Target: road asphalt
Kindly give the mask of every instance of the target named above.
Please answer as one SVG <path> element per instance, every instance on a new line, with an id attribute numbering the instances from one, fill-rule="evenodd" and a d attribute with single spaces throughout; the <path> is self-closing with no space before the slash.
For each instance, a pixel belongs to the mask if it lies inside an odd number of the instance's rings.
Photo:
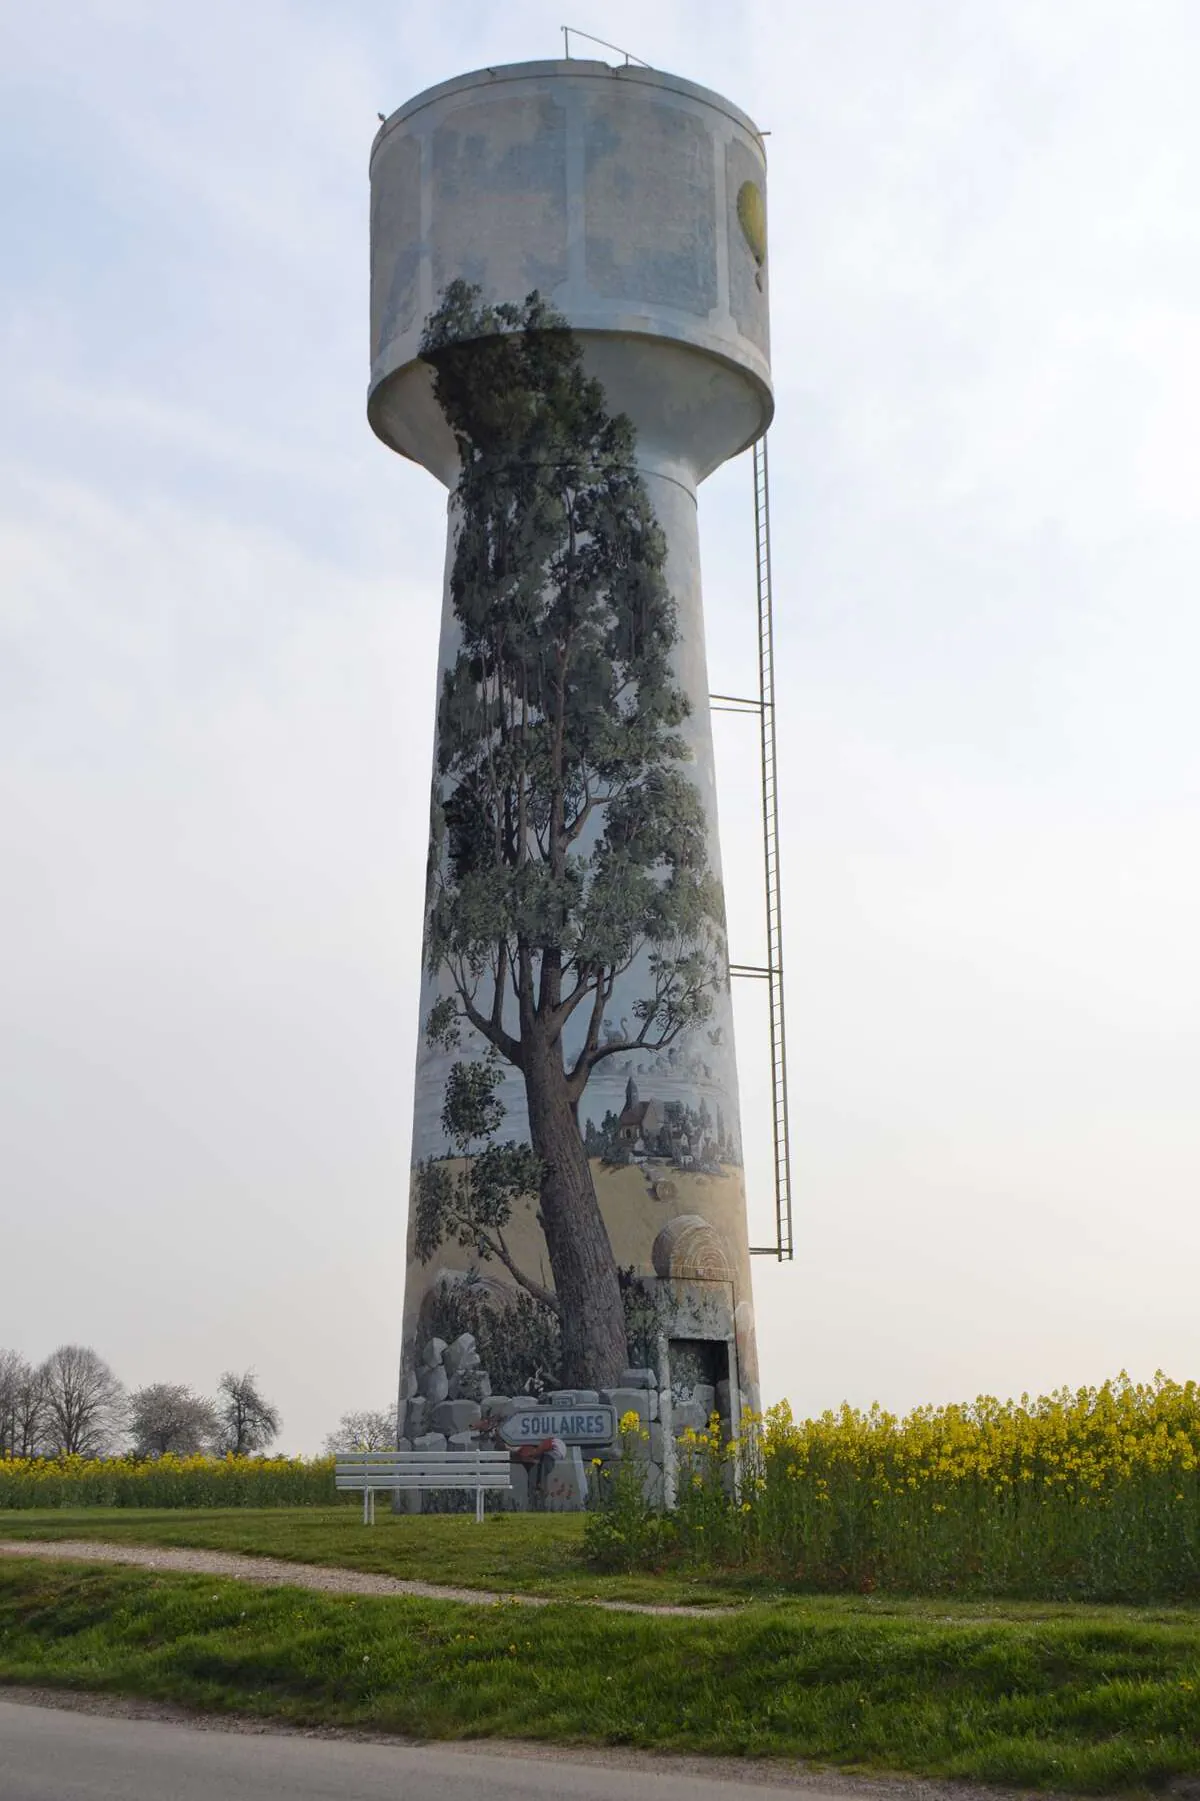
<path id="1" fill-rule="evenodd" d="M 686 1801 L 761 1801 L 778 1787 L 760 1780 L 715 1779 L 689 1764 L 685 1772 L 631 1767 L 627 1760 L 588 1759 L 570 1752 L 491 1751 L 359 1741 L 267 1732 L 225 1731 L 195 1725 L 0 1700 L 0 1801 L 386 1801 L 518 1801 L 545 1796 L 572 1801 Z M 811 1801 L 846 1801 L 846 1790 L 832 1784 L 828 1792 L 807 1782 L 789 1791 Z"/>

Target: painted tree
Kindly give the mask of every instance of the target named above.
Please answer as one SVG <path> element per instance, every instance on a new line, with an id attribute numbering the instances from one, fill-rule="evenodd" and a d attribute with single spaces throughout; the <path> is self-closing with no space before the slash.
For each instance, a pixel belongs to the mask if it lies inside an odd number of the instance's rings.
<path id="1" fill-rule="evenodd" d="M 635 432 L 627 416 L 610 414 L 567 323 L 535 293 L 521 306 L 487 306 L 476 288 L 455 281 L 429 322 L 421 348 L 460 456 L 450 597 L 461 640 L 440 697 L 426 945 L 429 966 L 448 975 L 450 991 L 427 1022 L 431 1038 L 452 1044 L 469 1030 L 522 1074 L 538 1174 L 537 1199 L 562 1331 L 562 1379 L 567 1385 L 616 1381 L 627 1355 L 617 1270 L 579 1130 L 578 1108 L 588 1080 L 602 1059 L 634 1048 L 661 1049 L 711 1012 L 713 990 L 726 979 L 721 892 L 709 865 L 705 816 L 680 731 L 689 705 L 671 670 L 677 612 L 665 577 L 666 543 L 635 461 Z M 637 964 L 638 999 L 628 1006 L 629 1031 L 602 1030 L 616 982 Z M 531 1294 L 539 1287 L 510 1264 Z"/>
<path id="2" fill-rule="evenodd" d="M 440 1120 L 457 1162 L 453 1168 L 432 1157 L 419 1168 L 416 1185 L 415 1243 L 418 1255 L 426 1262 L 443 1242 L 451 1238 L 483 1259 L 499 1261 L 538 1304 L 558 1313 L 559 1304 L 555 1292 L 517 1266 L 505 1235 L 516 1203 L 539 1191 L 544 1170 L 535 1151 L 514 1141 L 494 1142 L 506 1112 L 497 1091 L 503 1081 L 499 1057 L 492 1046 L 480 1060 L 456 1062 L 450 1072 Z M 454 1035 L 453 1023 L 442 1031 Z"/>

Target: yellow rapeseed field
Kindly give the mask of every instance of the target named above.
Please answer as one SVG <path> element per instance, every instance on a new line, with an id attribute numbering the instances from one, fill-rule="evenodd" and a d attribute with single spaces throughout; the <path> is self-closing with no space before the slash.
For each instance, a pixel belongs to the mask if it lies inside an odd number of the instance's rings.
<path id="1" fill-rule="evenodd" d="M 760 1565 L 817 1588 L 968 1590 L 998 1594 L 1126 1599 L 1200 1596 L 1200 1385 L 1175 1383 L 1160 1373 L 1152 1383 L 1132 1383 L 1125 1375 L 1097 1387 L 1005 1402 L 983 1396 L 971 1404 L 921 1408 L 901 1419 L 876 1406 L 865 1412 L 848 1407 L 798 1422 L 785 1404 L 745 1423 L 740 1443 L 724 1447 L 716 1430 L 691 1435 L 684 1447 L 674 1539 L 679 1556 Z"/>
<path id="2" fill-rule="evenodd" d="M 152 1460 L 125 1458 L 100 1459 L 78 1457 L 0 1460 L 0 1509 L 95 1506 L 168 1507 L 210 1507 L 300 1505 L 328 1505 L 333 1499 L 333 1458 L 305 1460 L 280 1457 L 237 1457 L 167 1456 Z"/>
<path id="3" fill-rule="evenodd" d="M 1004 1402 L 985 1396 L 969 1404 L 919 1408 L 905 1417 L 847 1407 L 799 1422 L 785 1405 L 743 1422 L 739 1442 L 724 1444 L 717 1422 L 682 1441 L 674 1510 L 666 1515 L 637 1471 L 646 1435 L 635 1417 L 623 1420 L 628 1481 L 614 1482 L 589 1528 L 589 1546 L 597 1561 L 630 1565 L 665 1562 L 750 1568 L 799 1588 L 1127 1600 L 1200 1599 L 1200 1385 L 1159 1376 L 1147 1384 L 1120 1378 L 1096 1387 Z M 333 1499 L 332 1459 L 165 1457 L 157 1460 L 110 1459 L 10 1460 L 0 1462 L 0 1508 L 96 1506 L 199 1507 L 326 1505 Z"/>

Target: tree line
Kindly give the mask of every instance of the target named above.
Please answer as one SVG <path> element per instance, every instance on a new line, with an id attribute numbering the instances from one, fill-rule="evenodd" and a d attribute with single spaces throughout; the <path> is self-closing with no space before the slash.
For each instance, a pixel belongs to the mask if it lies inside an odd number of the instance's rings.
<path id="1" fill-rule="evenodd" d="M 282 1427 L 278 1409 L 263 1396 L 254 1370 L 223 1372 L 214 1397 L 199 1396 L 184 1384 L 154 1383 L 129 1392 L 103 1358 L 91 1347 L 65 1343 L 36 1365 L 16 1351 L 0 1349 L 0 1458 L 68 1456 L 104 1457 L 126 1451 L 139 1458 L 200 1453 L 246 1455 L 267 1449 Z"/>

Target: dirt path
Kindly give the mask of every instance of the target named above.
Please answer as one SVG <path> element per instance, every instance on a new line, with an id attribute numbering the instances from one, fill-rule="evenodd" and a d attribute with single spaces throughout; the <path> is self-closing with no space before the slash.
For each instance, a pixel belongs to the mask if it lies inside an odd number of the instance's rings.
<path id="1" fill-rule="evenodd" d="M 119 1563 L 165 1572 L 215 1575 L 270 1586 L 283 1585 L 327 1592 L 374 1596 L 404 1596 L 477 1605 L 508 1604 L 532 1607 L 555 1605 L 582 1605 L 613 1613 L 700 1618 L 719 1617 L 735 1613 L 737 1608 L 641 1603 L 612 1600 L 533 1596 L 437 1584 L 346 1569 L 287 1561 L 280 1559 L 194 1549 L 138 1546 L 88 1540 L 0 1541 L 0 1555 L 98 1563 Z"/>

